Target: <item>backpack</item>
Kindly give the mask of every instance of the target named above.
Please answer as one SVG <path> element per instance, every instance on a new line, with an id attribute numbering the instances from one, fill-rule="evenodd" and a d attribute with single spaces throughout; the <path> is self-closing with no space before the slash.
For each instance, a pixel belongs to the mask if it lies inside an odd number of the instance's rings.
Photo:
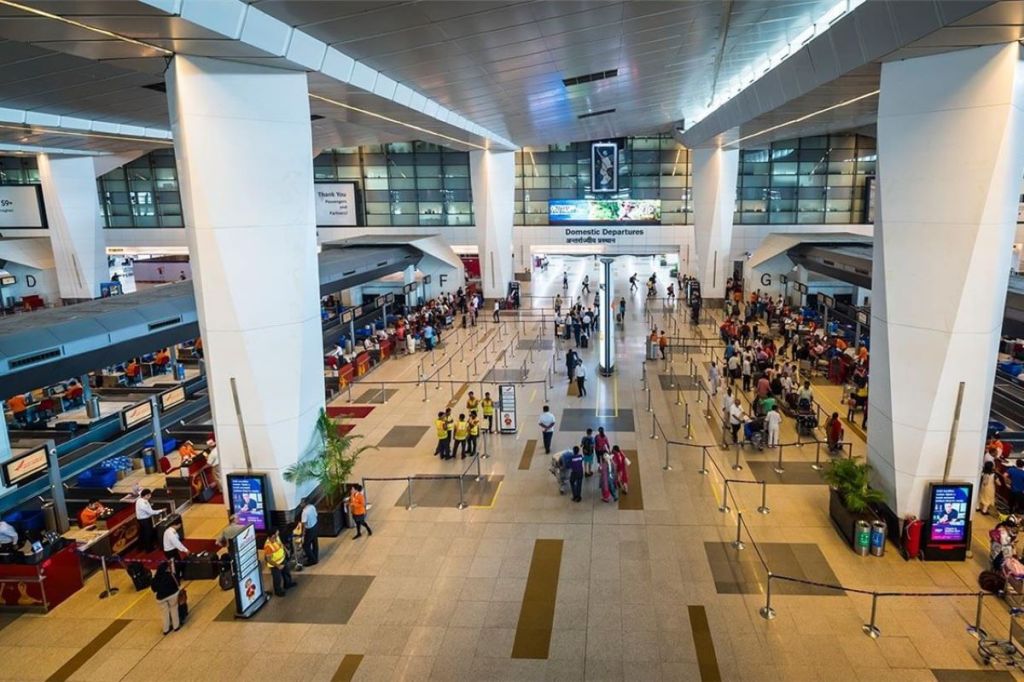
<path id="1" fill-rule="evenodd" d="M 978 583 L 981 590 L 990 593 L 997 593 L 1001 592 L 1005 589 L 1006 581 L 1000 574 L 994 571 L 982 571 L 978 578 Z"/>
<path id="2" fill-rule="evenodd" d="M 581 441 L 581 448 L 584 455 L 588 455 L 593 454 L 594 442 L 592 437 L 584 436 Z"/>

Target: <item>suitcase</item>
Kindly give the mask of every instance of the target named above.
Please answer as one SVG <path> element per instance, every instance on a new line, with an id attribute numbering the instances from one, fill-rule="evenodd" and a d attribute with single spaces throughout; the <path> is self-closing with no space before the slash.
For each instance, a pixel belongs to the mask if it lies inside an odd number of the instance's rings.
<path id="1" fill-rule="evenodd" d="M 589 339 L 587 334 L 581 334 L 580 339 L 580 347 L 586 349 L 589 345 Z"/>
<path id="2" fill-rule="evenodd" d="M 228 591 L 234 588 L 235 583 L 230 561 L 222 561 L 218 578 L 218 582 L 219 586 L 222 591 Z"/>
<path id="3" fill-rule="evenodd" d="M 184 624 L 189 614 L 188 599 L 188 595 L 186 590 L 183 587 L 179 594 L 178 612 L 180 624 Z"/>
<path id="4" fill-rule="evenodd" d="M 220 567 L 219 562 L 210 552 L 206 551 L 189 557 L 181 563 L 182 573 L 182 578 L 189 581 L 198 580 L 211 580 L 218 577 Z"/>
<path id="5" fill-rule="evenodd" d="M 127 564 L 125 569 L 132 581 L 136 591 L 141 591 L 149 588 L 152 581 L 152 575 L 150 571 L 140 563 L 136 562 L 131 562 Z"/>
<path id="6" fill-rule="evenodd" d="M 1006 581 L 1001 574 L 994 571 L 982 571 L 978 578 L 979 587 L 984 591 L 990 593 L 998 593 L 1003 591 L 1006 585 Z"/>

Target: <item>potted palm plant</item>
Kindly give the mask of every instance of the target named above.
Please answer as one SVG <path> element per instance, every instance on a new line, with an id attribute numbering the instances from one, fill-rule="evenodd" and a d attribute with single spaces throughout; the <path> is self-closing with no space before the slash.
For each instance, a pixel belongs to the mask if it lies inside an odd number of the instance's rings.
<path id="1" fill-rule="evenodd" d="M 342 505 L 348 491 L 348 478 L 361 454 L 377 447 L 369 445 L 356 446 L 355 442 L 363 436 L 339 434 L 338 425 L 322 408 L 316 424 L 316 441 L 311 455 L 290 466 L 283 474 L 284 480 L 299 485 L 312 481 L 316 483 L 320 498 L 317 504 L 318 518 L 318 535 L 334 537 L 340 534 L 346 525 Z"/>
<path id="2" fill-rule="evenodd" d="M 883 492 L 870 486 L 871 468 L 869 464 L 860 462 L 855 458 L 840 458 L 832 461 L 825 473 L 824 479 L 830 488 L 830 501 L 829 510 L 831 518 L 850 546 L 854 546 L 857 521 L 863 520 L 871 523 L 876 517 L 872 507 L 885 500 Z"/>

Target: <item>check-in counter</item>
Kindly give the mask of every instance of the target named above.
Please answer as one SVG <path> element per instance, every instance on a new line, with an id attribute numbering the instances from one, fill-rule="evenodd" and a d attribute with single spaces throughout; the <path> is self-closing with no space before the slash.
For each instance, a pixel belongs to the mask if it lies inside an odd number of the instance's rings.
<path id="1" fill-rule="evenodd" d="M 0 563 L 0 607 L 33 608 L 46 612 L 59 605 L 83 586 L 83 579 L 80 562 L 73 542 L 61 542 L 49 546 L 37 555 L 12 557 L 11 563 Z"/>

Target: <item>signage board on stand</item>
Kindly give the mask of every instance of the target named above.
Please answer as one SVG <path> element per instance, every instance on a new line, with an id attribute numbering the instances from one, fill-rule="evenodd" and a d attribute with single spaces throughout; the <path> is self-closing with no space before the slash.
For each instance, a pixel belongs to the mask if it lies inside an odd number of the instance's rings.
<path id="1" fill-rule="evenodd" d="M 235 590 L 236 618 L 248 618 L 255 614 L 266 602 L 266 595 L 262 580 L 262 574 L 257 545 L 256 529 L 250 524 L 230 541 L 230 549 L 236 577 Z"/>
<path id="2" fill-rule="evenodd" d="M 516 399 L 516 388 L 514 384 L 500 384 L 498 392 L 498 421 L 500 433 L 515 433 L 518 427 L 517 422 Z"/>

